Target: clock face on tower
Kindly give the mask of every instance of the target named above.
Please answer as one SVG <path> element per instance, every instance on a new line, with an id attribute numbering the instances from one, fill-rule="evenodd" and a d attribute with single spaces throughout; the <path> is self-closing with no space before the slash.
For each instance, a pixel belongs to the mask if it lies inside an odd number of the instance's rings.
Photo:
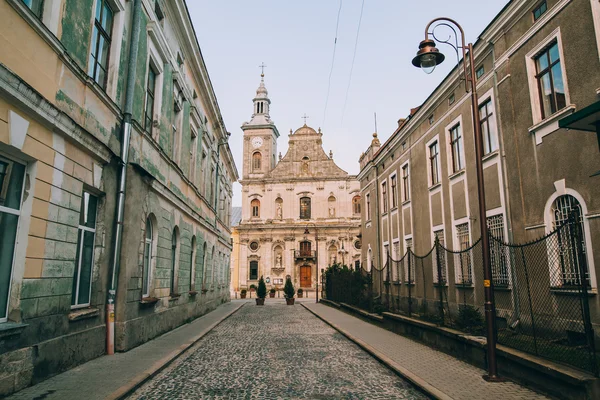
<path id="1" fill-rule="evenodd" d="M 258 137 L 254 137 L 251 142 L 254 148 L 258 148 L 262 146 L 263 142 L 262 138 Z"/>

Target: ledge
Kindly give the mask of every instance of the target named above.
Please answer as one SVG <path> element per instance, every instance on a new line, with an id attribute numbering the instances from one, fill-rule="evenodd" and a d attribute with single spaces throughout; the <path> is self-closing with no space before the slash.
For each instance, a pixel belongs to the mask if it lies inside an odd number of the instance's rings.
<path id="1" fill-rule="evenodd" d="M 453 180 L 465 174 L 467 169 L 463 168 L 462 169 L 458 171 L 453 173 L 449 176 L 449 180 Z"/>
<path id="2" fill-rule="evenodd" d="M 0 323 L 0 339 L 3 338 L 20 334 L 28 325 L 29 324 L 10 322 L 6 322 L 4 323 Z"/>
<path id="3" fill-rule="evenodd" d="M 169 301 L 173 301 L 179 299 L 181 296 L 182 295 L 178 293 L 174 293 L 169 296 Z"/>
<path id="4" fill-rule="evenodd" d="M 437 183 L 430 186 L 429 186 L 428 190 L 431 192 L 441 187 L 442 185 L 441 181 Z"/>
<path id="5" fill-rule="evenodd" d="M 75 309 L 70 312 L 68 316 L 70 322 L 71 322 L 97 317 L 99 314 L 99 309 L 95 308 L 85 308 L 81 309 Z"/>
<path id="6" fill-rule="evenodd" d="M 555 288 L 551 287 L 549 292 L 556 294 L 556 295 L 575 296 L 581 296 L 582 294 L 578 289 L 574 288 L 573 289 L 569 288 L 570 289 L 562 288 Z M 587 292 L 587 297 L 592 297 L 597 295 L 596 291 L 590 288 Z"/>
<path id="7" fill-rule="evenodd" d="M 198 293 L 198 291 L 194 290 L 190 291 L 188 293 L 189 296 L 196 296 Z"/>
<path id="8" fill-rule="evenodd" d="M 575 111 L 576 107 L 574 104 L 571 104 L 549 116 L 543 120 L 539 122 L 528 128 L 529 132 L 535 135 L 536 146 L 537 145 L 541 144 L 544 136 L 548 135 L 560 129 L 558 123 L 559 119 L 571 114 Z"/>
<path id="9" fill-rule="evenodd" d="M 149 305 L 157 303 L 159 300 L 159 298 L 153 297 L 145 297 L 140 300 L 140 304 L 143 305 Z"/>

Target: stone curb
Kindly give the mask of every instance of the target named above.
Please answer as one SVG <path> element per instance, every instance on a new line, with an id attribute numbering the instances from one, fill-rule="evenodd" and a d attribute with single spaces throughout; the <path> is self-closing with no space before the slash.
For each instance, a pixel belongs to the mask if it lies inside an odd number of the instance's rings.
<path id="1" fill-rule="evenodd" d="M 311 310 L 303 304 L 302 305 L 305 309 L 327 324 L 368 353 L 399 376 L 405 379 L 427 395 L 438 400 L 453 400 L 453 398 L 433 386 L 415 374 L 400 365 L 381 352 L 377 350 L 360 339 L 355 337 L 338 326 Z"/>
<path id="2" fill-rule="evenodd" d="M 217 326 L 243 307 L 247 303 L 241 303 L 241 304 L 217 321 L 204 330 L 204 332 L 195 336 L 191 339 L 166 356 L 152 364 L 148 369 L 138 374 L 128 382 L 105 398 L 107 400 L 120 400 L 131 394 L 150 379 L 156 375 L 169 365 L 185 352 L 197 343 L 201 339 L 210 332 Z"/>

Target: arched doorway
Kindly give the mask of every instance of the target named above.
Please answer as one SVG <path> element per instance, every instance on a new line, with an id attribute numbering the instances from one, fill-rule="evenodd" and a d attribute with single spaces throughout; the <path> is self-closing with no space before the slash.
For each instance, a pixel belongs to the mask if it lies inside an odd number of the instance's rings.
<path id="1" fill-rule="evenodd" d="M 312 280 L 311 271 L 311 266 L 309 265 L 304 265 L 300 266 L 300 287 L 306 288 L 307 287 L 311 287 Z"/>

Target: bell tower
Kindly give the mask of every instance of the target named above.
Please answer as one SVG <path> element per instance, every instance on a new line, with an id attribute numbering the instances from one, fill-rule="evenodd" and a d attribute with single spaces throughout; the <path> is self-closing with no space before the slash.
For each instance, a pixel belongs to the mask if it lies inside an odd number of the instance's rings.
<path id="1" fill-rule="evenodd" d="M 243 131 L 244 140 L 243 153 L 243 168 L 242 179 L 246 180 L 250 179 L 260 179 L 268 176 L 270 172 L 276 165 L 277 144 L 277 140 L 280 135 L 274 123 L 270 118 L 269 114 L 271 101 L 268 96 L 268 92 L 264 83 L 264 63 L 262 66 L 261 81 L 253 101 L 253 113 L 250 121 L 245 123 L 240 127 Z"/>

